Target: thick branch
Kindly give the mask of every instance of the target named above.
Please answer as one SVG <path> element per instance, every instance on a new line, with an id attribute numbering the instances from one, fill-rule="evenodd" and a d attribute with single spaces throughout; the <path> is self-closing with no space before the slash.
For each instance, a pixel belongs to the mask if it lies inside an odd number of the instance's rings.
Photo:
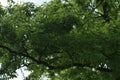
<path id="1" fill-rule="evenodd" d="M 1 50 L 2 49 L 5 49 L 11 53 L 16 55 L 23 56 L 27 58 L 28 58 L 34 62 L 38 63 L 36 64 L 41 64 L 47 67 L 52 70 L 59 69 L 63 70 L 66 69 L 73 67 L 86 67 L 93 68 L 93 66 L 91 66 L 88 64 L 74 63 L 70 63 L 65 65 L 57 66 L 52 65 L 45 61 L 35 59 L 35 58 L 27 54 L 16 52 L 18 51 L 13 50 L 10 48 L 6 46 L 0 45 Z M 112 70 L 111 69 L 99 67 L 100 68 L 96 68 L 96 70 L 98 70 L 106 72 L 112 72 Z"/>

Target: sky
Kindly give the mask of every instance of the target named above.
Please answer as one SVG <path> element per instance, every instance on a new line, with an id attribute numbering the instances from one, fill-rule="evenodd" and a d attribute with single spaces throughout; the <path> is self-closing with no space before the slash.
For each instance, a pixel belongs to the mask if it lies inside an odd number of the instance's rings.
<path id="1" fill-rule="evenodd" d="M 13 0 L 18 3 L 23 2 L 33 2 L 37 5 L 40 5 L 44 2 L 49 2 L 51 0 Z M 8 5 L 7 4 L 7 0 L 0 0 L 1 4 L 4 6 Z"/>
<path id="2" fill-rule="evenodd" d="M 9 80 L 23 80 L 23 78 L 28 76 L 30 73 L 29 71 L 25 70 L 26 68 L 24 66 L 23 68 L 16 70 L 17 74 L 17 78 L 11 79 Z M 51 0 L 13 0 L 17 3 L 24 2 L 32 2 L 36 4 L 36 5 L 40 5 L 44 2 L 49 2 Z M 3 6 L 7 6 L 7 0 L 0 0 L 0 1 Z M 40 80 L 50 80 L 46 77 L 44 77 Z"/>

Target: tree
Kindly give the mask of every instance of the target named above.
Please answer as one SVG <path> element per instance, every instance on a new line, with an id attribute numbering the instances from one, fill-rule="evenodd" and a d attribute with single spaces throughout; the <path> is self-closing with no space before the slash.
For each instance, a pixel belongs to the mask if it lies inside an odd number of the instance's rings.
<path id="1" fill-rule="evenodd" d="M 53 0 L 48 3 L 44 3 L 44 4 L 40 6 L 36 6 L 32 3 L 15 4 L 15 3 L 9 5 L 8 7 L 4 8 L 0 5 L 0 60 L 1 66 L 0 71 L 1 79 L 5 78 L 6 79 L 16 77 L 16 70 L 22 67 L 26 66 L 31 73 L 25 80 L 40 80 L 41 75 L 45 75 L 49 77 L 53 80 L 116 80 L 120 75 L 120 63 L 119 65 L 120 59 L 120 26 L 119 28 L 120 22 L 120 4 L 119 0 L 111 0 L 113 1 L 105 0 Z"/>

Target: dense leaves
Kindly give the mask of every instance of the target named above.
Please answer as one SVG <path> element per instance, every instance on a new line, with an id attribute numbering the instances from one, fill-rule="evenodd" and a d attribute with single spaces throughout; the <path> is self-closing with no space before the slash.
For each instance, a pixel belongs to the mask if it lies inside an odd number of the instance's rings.
<path id="1" fill-rule="evenodd" d="M 9 7 L 4 7 L 0 6 L 0 61 L 1 65 L 0 70 L 1 79 L 7 79 L 11 78 L 16 77 L 16 70 L 22 67 L 26 67 L 32 73 L 25 80 L 39 80 L 43 75 L 48 77 L 52 80 L 113 80 L 117 79 L 120 75 L 120 63 L 119 65 L 120 59 L 120 26 L 119 28 L 120 22 L 120 4 L 119 0 L 111 0 L 113 1 L 105 0 L 53 0 L 48 3 L 44 3 L 42 6 L 37 6 L 30 2 L 21 4 L 16 4 L 13 2 L 9 1 Z"/>

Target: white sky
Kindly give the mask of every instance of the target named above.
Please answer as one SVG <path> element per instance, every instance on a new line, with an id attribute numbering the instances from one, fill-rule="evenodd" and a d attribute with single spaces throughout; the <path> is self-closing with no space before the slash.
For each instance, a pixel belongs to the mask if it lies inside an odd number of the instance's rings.
<path id="1" fill-rule="evenodd" d="M 51 0 L 13 0 L 18 3 L 23 2 L 33 2 L 37 5 L 40 5 L 44 2 L 49 2 Z M 8 5 L 7 4 L 7 0 L 0 0 L 1 4 L 4 6 Z"/>
<path id="2" fill-rule="evenodd" d="M 25 70 L 24 69 L 26 68 L 22 68 L 20 69 L 19 69 L 16 71 L 18 75 L 18 77 L 13 79 L 9 79 L 12 80 L 24 80 L 22 79 L 30 74 L 30 72 Z M 51 0 L 13 0 L 17 3 L 24 2 L 33 2 L 37 5 L 40 5 L 44 2 L 49 2 Z M 0 0 L 0 1 L 3 6 L 7 6 L 7 0 Z M 50 80 L 46 77 L 45 77 L 41 80 Z M 23 74 L 24 72 L 24 76 Z"/>
<path id="3" fill-rule="evenodd" d="M 30 72 L 26 70 L 25 66 L 24 68 L 19 68 L 21 69 L 16 70 L 17 74 L 17 78 L 11 79 L 9 80 L 22 80 L 30 74 Z"/>

